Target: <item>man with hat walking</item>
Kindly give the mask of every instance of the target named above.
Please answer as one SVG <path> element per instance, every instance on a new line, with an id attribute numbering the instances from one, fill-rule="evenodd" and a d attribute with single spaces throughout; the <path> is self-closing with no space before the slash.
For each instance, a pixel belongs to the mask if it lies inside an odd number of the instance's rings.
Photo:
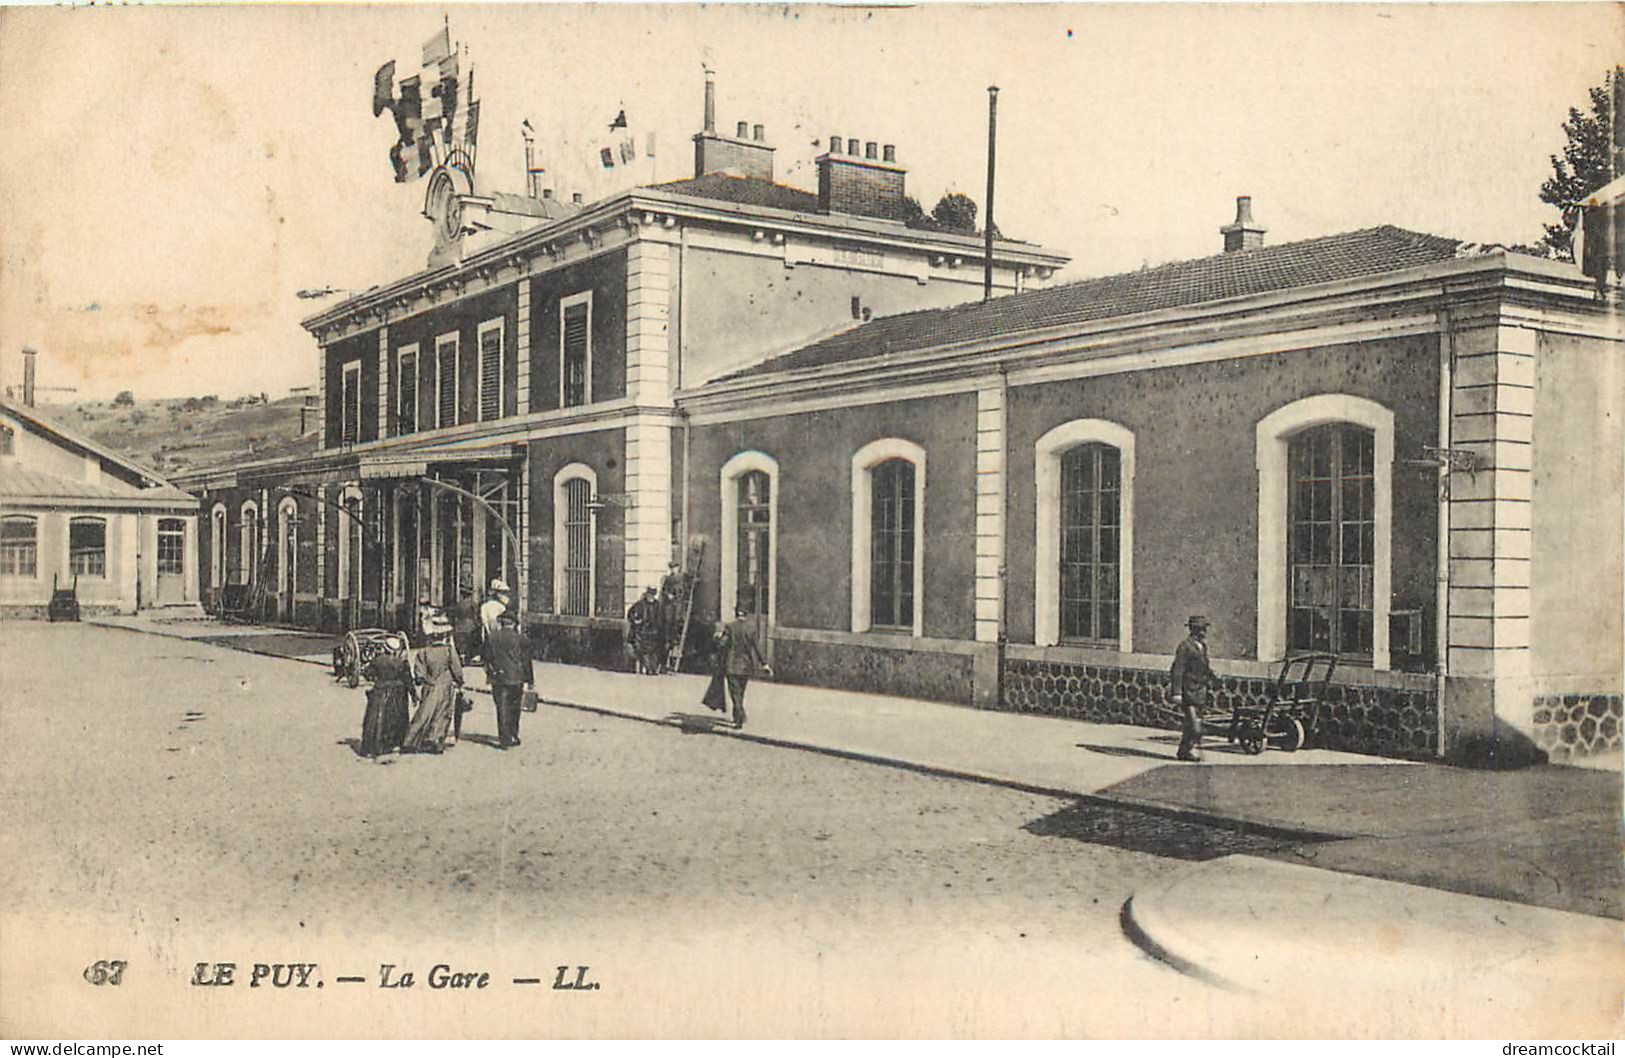
<path id="1" fill-rule="evenodd" d="M 496 629 L 498 615 L 510 611 L 511 591 L 508 584 L 500 578 L 494 578 L 490 580 L 488 597 L 479 609 L 479 619 L 482 633 L 487 642 Z"/>
<path id="2" fill-rule="evenodd" d="M 1178 759 L 1186 761 L 1201 761 L 1200 742 L 1203 732 L 1200 715 L 1208 703 L 1208 687 L 1214 676 L 1209 661 L 1206 636 L 1210 623 L 1205 616 L 1193 615 L 1187 621 L 1189 633 L 1177 648 L 1171 670 L 1171 695 L 1174 703 L 1180 707 L 1182 716 L 1182 736 L 1178 751 Z"/>

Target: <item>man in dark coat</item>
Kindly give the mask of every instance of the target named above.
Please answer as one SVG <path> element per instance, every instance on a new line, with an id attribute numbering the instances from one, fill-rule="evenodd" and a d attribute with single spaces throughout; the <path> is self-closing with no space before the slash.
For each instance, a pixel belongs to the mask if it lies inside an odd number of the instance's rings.
<path id="1" fill-rule="evenodd" d="M 661 634 L 661 618 L 656 589 L 650 586 L 627 612 L 628 631 L 627 640 L 637 664 L 638 671 L 643 674 L 657 674 L 661 671 L 664 654 L 664 649 Z"/>
<path id="2" fill-rule="evenodd" d="M 534 685 L 533 659 L 530 641 L 518 628 L 515 616 L 509 611 L 504 611 L 498 618 L 496 629 L 484 647 L 484 663 L 495 701 L 499 747 L 504 749 L 521 744 L 518 734 L 522 688 Z"/>
<path id="3" fill-rule="evenodd" d="M 704 705 L 720 712 L 725 710 L 724 687 L 733 704 L 733 723 L 736 728 L 742 728 L 746 719 L 744 700 L 749 678 L 761 675 L 771 678 L 773 673 L 756 641 L 753 624 L 741 610 L 735 609 L 735 620 L 724 626 L 717 636 L 716 670 L 702 700 Z"/>
<path id="4" fill-rule="evenodd" d="M 1206 637 L 1210 622 L 1205 616 L 1193 615 L 1188 620 L 1189 635 L 1178 645 L 1172 666 L 1170 692 L 1174 703 L 1180 707 L 1182 715 L 1182 736 L 1178 751 L 1178 759 L 1188 761 L 1201 761 L 1200 742 L 1203 732 L 1200 715 L 1208 703 L 1208 688 L 1214 677 L 1209 661 Z"/>

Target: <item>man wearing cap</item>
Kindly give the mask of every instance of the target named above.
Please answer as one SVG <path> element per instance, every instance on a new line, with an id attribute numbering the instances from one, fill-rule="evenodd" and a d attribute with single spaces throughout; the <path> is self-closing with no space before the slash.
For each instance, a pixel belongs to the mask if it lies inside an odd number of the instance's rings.
<path id="1" fill-rule="evenodd" d="M 1210 623 L 1205 616 L 1193 615 L 1188 620 L 1189 635 L 1178 645 L 1172 666 L 1170 691 L 1174 703 L 1180 707 L 1182 716 L 1182 736 L 1178 751 L 1178 759 L 1188 761 L 1201 761 L 1200 746 L 1203 731 L 1199 713 L 1208 704 L 1208 686 L 1214 676 L 1209 663 L 1206 635 Z"/>
<path id="2" fill-rule="evenodd" d="M 505 749 L 520 745 L 519 724 L 523 688 L 534 686 L 533 655 L 530 642 L 518 628 L 515 615 L 503 609 L 497 616 L 495 629 L 486 642 L 484 662 L 494 699 L 497 718 L 499 748 Z"/>
<path id="3" fill-rule="evenodd" d="M 484 638 L 487 643 L 496 629 L 497 619 L 502 613 L 509 611 L 511 594 L 508 584 L 500 578 L 494 578 L 490 581 L 488 599 L 480 606 L 479 617 Z"/>

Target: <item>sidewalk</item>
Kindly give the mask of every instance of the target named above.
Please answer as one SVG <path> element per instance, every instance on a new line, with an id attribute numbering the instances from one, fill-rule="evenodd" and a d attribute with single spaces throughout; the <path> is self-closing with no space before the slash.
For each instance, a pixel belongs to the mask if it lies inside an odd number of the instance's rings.
<path id="1" fill-rule="evenodd" d="M 1036 825 L 1033 832 L 1205 861 L 1240 851 L 1292 863 L 1590 915 L 1625 918 L 1619 874 L 1620 785 L 1618 773 L 1558 767 L 1493 773 L 1322 750 L 1247 755 L 1221 741 L 1210 743 L 1202 765 L 1176 763 L 1177 732 L 972 709 L 902 698 L 758 681 L 750 685 L 748 725 L 736 731 L 699 703 L 708 679 L 694 675 L 643 676 L 555 664 L 539 664 L 539 697 L 555 705 L 676 728 L 1002 786 L 1072 800 L 1075 805 Z M 335 638 L 329 634 L 194 621 L 161 624 L 147 618 L 120 617 L 97 622 L 327 665 Z M 1172 831 L 1192 824 L 1212 829 L 1182 842 Z M 470 666 L 469 684 L 484 690 L 484 670 Z M 1125 820 L 1125 809 L 1164 823 Z"/>

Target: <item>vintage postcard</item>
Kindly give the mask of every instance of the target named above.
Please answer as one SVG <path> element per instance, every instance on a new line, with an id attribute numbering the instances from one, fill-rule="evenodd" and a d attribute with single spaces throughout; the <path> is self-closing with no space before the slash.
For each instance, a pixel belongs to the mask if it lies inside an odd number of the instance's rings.
<path id="1" fill-rule="evenodd" d="M 1613 1039 L 1622 1033 L 1621 702 L 1625 647 L 1625 333 L 1620 319 L 1625 27 L 1618 5 L 333 5 L 0 9 L 0 191 L 0 1036 L 16 1040 L 957 1037 Z"/>

